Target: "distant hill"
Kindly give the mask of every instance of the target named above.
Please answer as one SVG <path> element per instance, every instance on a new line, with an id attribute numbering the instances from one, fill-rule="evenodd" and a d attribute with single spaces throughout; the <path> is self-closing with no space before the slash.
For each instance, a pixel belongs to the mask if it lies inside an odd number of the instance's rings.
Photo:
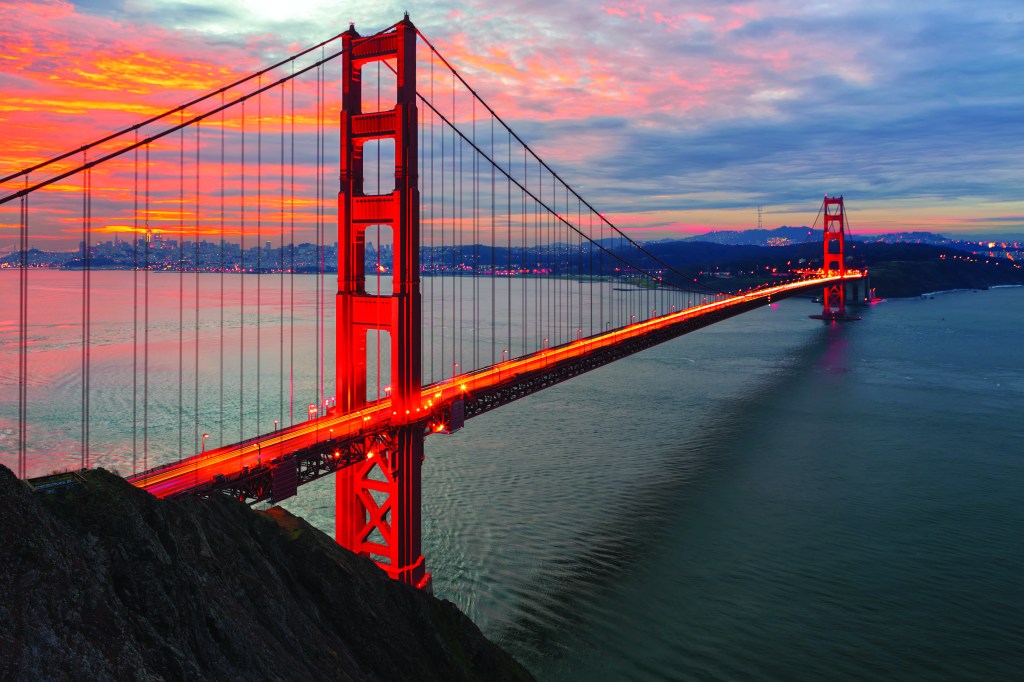
<path id="1" fill-rule="evenodd" d="M 784 226 L 772 229 L 754 229 L 734 231 L 724 230 L 705 233 L 675 241 L 694 242 L 702 242 L 726 245 L 775 246 L 785 246 L 810 242 L 820 242 L 822 230 L 805 226 L 797 227 Z M 866 242 L 947 245 L 956 245 L 962 243 L 939 234 L 921 231 L 898 232 L 875 235 L 863 235 L 852 232 L 847 237 L 852 240 Z"/>
<path id="2" fill-rule="evenodd" d="M 905 232 L 889 233 L 877 235 L 853 235 L 852 238 L 858 241 L 880 243 L 895 244 L 899 243 L 914 244 L 947 245 L 955 244 L 955 241 L 941 235 L 929 232 L 921 231 L 914 231 L 912 232 Z"/>
<path id="3" fill-rule="evenodd" d="M 754 229 L 738 231 L 714 231 L 679 240 L 687 242 L 702 242 L 726 245 L 775 246 L 803 243 L 807 241 L 820 241 L 820 237 L 814 237 L 816 232 L 819 236 L 822 230 L 813 230 L 808 227 L 793 227 L 784 226 L 773 229 Z"/>

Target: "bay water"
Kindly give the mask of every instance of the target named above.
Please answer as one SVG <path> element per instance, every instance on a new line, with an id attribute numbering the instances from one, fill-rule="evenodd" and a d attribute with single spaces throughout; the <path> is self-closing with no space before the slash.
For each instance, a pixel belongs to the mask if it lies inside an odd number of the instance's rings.
<path id="1" fill-rule="evenodd" d="M 863 321 L 829 326 L 807 318 L 816 308 L 806 300 L 789 300 L 727 320 L 579 377 L 472 420 L 456 435 L 429 437 L 424 466 L 424 550 L 437 596 L 451 600 L 543 680 L 1022 680 L 1024 649 L 1024 288 L 887 301 L 863 311 Z M 52 453 L 54 467 L 76 462 L 77 414 L 78 327 L 69 318 L 33 328 L 33 394 L 44 399 L 29 414 L 35 452 Z M 93 273 L 98 320 L 94 409 L 138 410 L 124 394 L 138 363 L 123 364 L 135 325 L 124 311 L 132 273 Z M 152 320 L 154 391 L 178 381 L 174 352 L 179 311 L 169 310 Z M 0 454 L 9 467 L 13 458 L 14 321 L 5 311 L 0 327 L 4 368 Z M 304 486 L 285 506 L 333 534 L 333 480 Z M 131 471 L 131 431 L 106 421 L 93 427 L 98 464 Z M 240 336 L 230 331 L 251 312 L 228 313 L 228 360 L 239 379 L 227 387 L 228 408 L 241 387 L 240 419 L 266 422 L 275 408 L 255 417 L 243 399 L 254 383 L 245 362 L 229 357 Z M 153 404 L 152 458 L 158 461 L 177 446 L 181 400 Z M 49 305 L 72 308 L 73 273 L 34 274 Z M 185 430 L 186 448 L 219 395 L 214 386 L 196 379 L 197 423 Z M 316 312 L 306 284 L 300 283 L 298 327 L 313 330 Z M 260 328 L 272 346 L 280 310 L 269 308 Z M 293 371 L 299 384 L 316 383 L 315 369 L 303 362 Z M 265 384 L 285 369 L 268 350 Z M 198 327 L 217 329 L 217 312 L 203 312 Z M 316 348 L 302 339 L 295 350 L 315 358 Z M 173 298 L 174 280 L 153 278 Z"/>

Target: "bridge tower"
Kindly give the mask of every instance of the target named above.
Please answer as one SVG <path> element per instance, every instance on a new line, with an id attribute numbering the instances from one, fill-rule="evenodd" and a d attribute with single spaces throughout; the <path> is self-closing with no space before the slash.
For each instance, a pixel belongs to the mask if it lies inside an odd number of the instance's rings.
<path id="1" fill-rule="evenodd" d="M 363 39 L 352 25 L 343 35 L 343 109 L 340 116 L 340 189 L 338 203 L 339 254 L 336 335 L 337 354 L 336 369 L 337 409 L 348 413 L 367 404 L 367 333 L 378 330 L 389 333 L 391 341 L 391 403 L 400 423 L 368 450 L 364 461 L 340 470 L 336 476 L 336 537 L 340 545 L 372 559 L 393 578 L 420 587 L 430 586 L 421 549 L 421 468 L 423 457 L 424 433 L 422 424 L 405 424 L 402 415 L 418 406 L 421 390 L 421 297 L 419 283 L 419 216 L 416 81 L 416 29 L 407 17 L 391 32 Z M 394 241 L 393 294 L 373 296 L 366 291 L 364 262 L 366 229 L 376 225 L 391 226 Z M 394 139 L 395 159 L 395 188 L 390 194 L 368 195 L 364 193 L 363 148 L 367 141 Z M 397 75 L 396 105 L 390 110 L 362 114 L 362 67 L 385 59 L 394 64 Z"/>
<path id="2" fill-rule="evenodd" d="M 826 195 L 823 200 L 824 230 L 823 250 L 824 254 L 823 269 L 827 274 L 843 276 L 846 274 L 845 260 L 845 211 L 843 197 L 830 197 Z M 840 281 L 825 286 L 822 299 L 823 307 L 822 313 L 811 317 L 829 322 L 860 319 L 846 313 L 846 281 Z"/>

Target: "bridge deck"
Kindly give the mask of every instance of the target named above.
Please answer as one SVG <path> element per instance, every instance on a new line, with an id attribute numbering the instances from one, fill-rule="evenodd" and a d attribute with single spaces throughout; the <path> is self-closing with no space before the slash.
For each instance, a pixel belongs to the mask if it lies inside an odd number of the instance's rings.
<path id="1" fill-rule="evenodd" d="M 226 487 L 218 485 L 268 468 L 272 463 L 283 461 L 299 451 L 327 451 L 327 463 L 305 479 L 310 480 L 353 462 L 335 448 L 333 465 L 329 451 L 333 448 L 411 423 L 421 423 L 435 431 L 442 430 L 453 403 L 460 400 L 470 403 L 465 416 L 471 417 L 557 382 L 704 325 L 695 322 L 709 323 L 810 289 L 819 288 L 843 278 L 818 276 L 814 278 L 764 288 L 671 313 L 500 363 L 424 387 L 418 408 L 401 415 L 393 410 L 390 399 L 376 401 L 357 411 L 341 414 L 333 407 L 323 416 L 238 443 L 221 447 L 152 469 L 131 477 L 129 481 L 161 498 Z M 844 279 L 859 279 L 860 272 L 848 271 Z M 644 345 L 634 343 L 646 337 L 657 339 Z M 607 353 L 615 348 L 621 351 L 609 357 Z M 502 393 L 499 388 L 511 389 Z"/>

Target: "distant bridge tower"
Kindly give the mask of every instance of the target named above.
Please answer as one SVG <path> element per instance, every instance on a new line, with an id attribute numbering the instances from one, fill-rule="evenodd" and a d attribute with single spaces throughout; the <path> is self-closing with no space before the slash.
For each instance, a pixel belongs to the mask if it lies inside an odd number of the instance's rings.
<path id="1" fill-rule="evenodd" d="M 367 404 L 367 333 L 379 330 L 391 335 L 391 403 L 401 425 L 367 445 L 363 462 L 340 470 L 336 476 L 336 537 L 340 545 L 372 559 L 393 578 L 422 588 L 430 584 L 421 549 L 421 471 L 424 436 L 423 424 L 405 423 L 404 414 L 418 406 L 421 393 L 421 297 L 419 283 L 419 217 L 416 85 L 416 29 L 407 17 L 392 32 L 363 39 L 352 26 L 343 36 L 343 109 L 340 122 L 339 254 L 336 345 L 337 410 L 347 413 Z M 377 224 L 391 226 L 394 244 L 393 294 L 373 295 L 366 293 L 364 261 L 366 229 Z M 364 191 L 363 148 L 366 141 L 394 139 L 395 159 L 395 189 L 389 194 L 367 196 Z M 395 60 L 397 91 L 394 109 L 362 114 L 362 66 L 385 60 Z"/>
<path id="2" fill-rule="evenodd" d="M 824 253 L 823 270 L 830 275 L 846 276 L 845 260 L 845 224 L 846 218 L 843 197 L 830 197 L 826 195 L 823 200 L 824 230 Z M 840 281 L 825 286 L 822 299 L 823 307 L 822 314 L 810 316 L 816 319 L 822 319 L 829 322 L 861 319 L 857 317 L 848 315 L 846 311 L 846 281 Z"/>

